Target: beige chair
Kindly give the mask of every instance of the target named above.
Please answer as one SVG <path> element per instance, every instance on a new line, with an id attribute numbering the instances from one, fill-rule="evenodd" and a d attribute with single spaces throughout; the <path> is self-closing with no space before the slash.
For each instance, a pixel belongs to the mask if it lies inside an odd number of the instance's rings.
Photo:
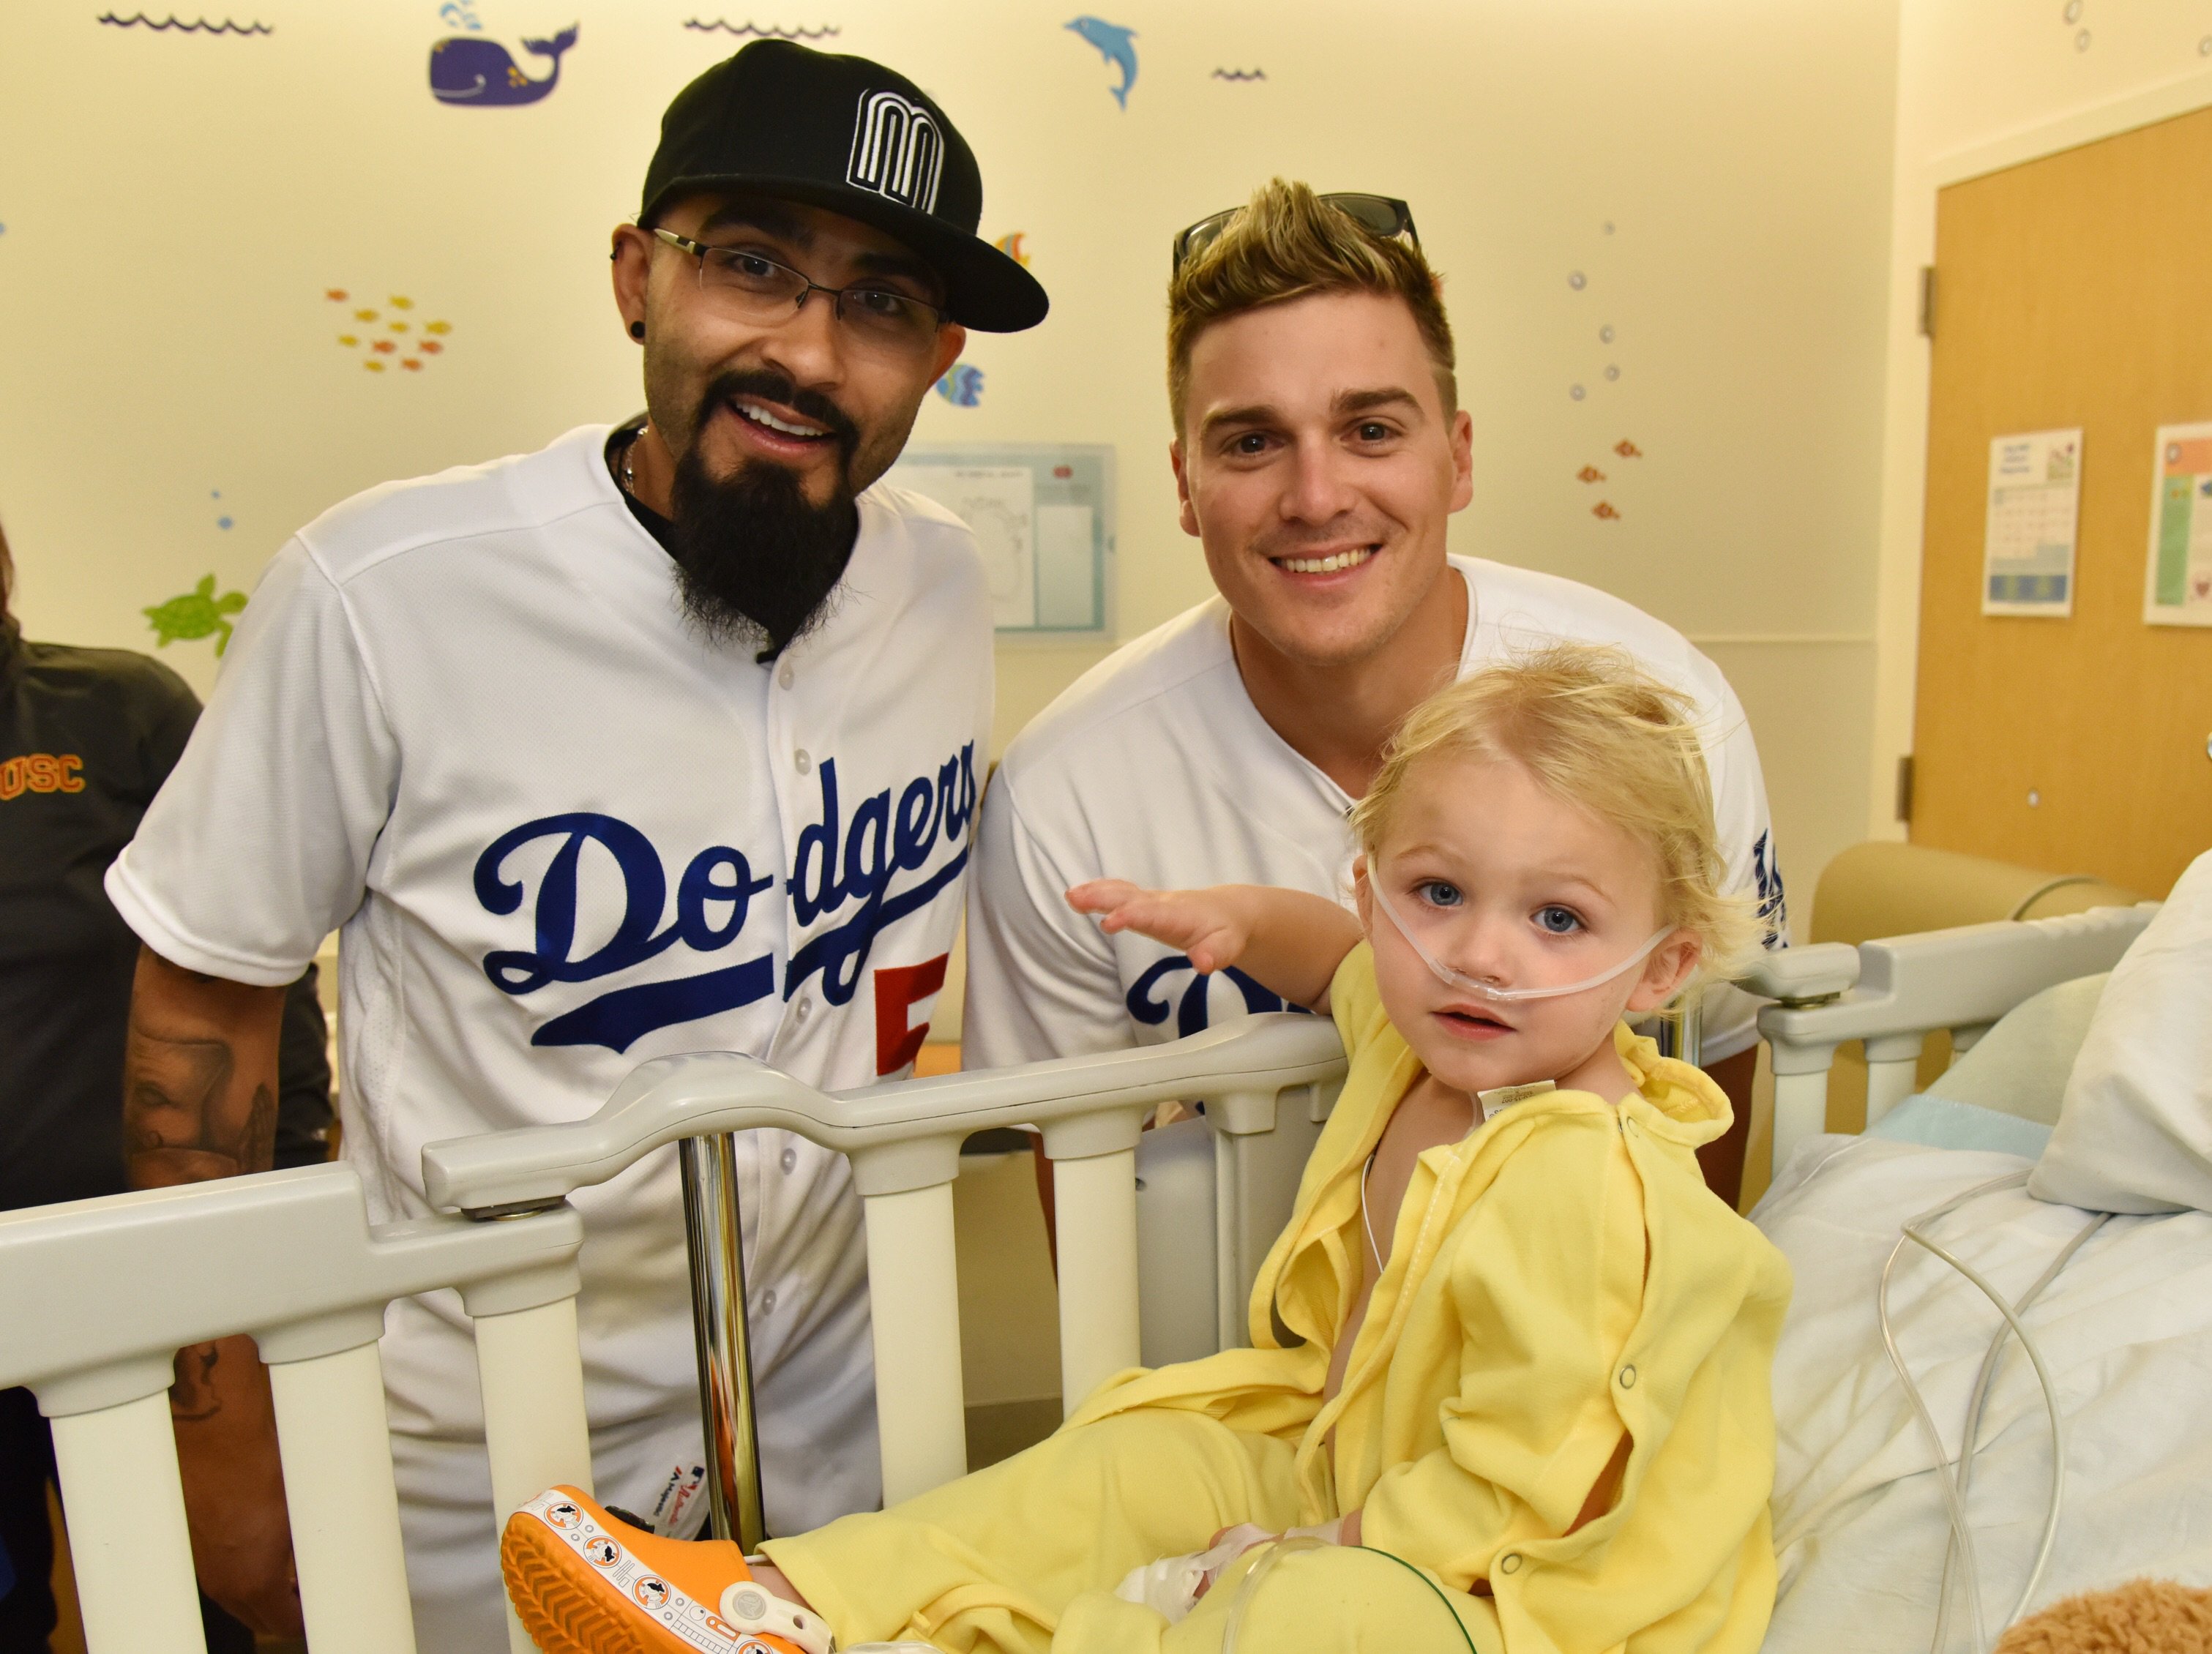
<path id="1" fill-rule="evenodd" d="M 2053 873 L 1905 842 L 1867 842 L 1845 849 L 1832 860 L 1819 878 L 1808 928 L 1808 942 L 1860 942 L 2003 920 L 2019 921 L 2082 913 L 2097 907 L 2131 907 L 2144 897 L 2087 874 Z M 1861 1043 L 1855 1042 L 1838 1049 L 1828 1080 L 1827 1128 L 1856 1134 L 1866 1125 L 1867 1068 Z M 1927 1087 L 1950 1065 L 1954 1050 L 1948 1033 L 1930 1036 L 1920 1056 L 1917 1090 Z"/>

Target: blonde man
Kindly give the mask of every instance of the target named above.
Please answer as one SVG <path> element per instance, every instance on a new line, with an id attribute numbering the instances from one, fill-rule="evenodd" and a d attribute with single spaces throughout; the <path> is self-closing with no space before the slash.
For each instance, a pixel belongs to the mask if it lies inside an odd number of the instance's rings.
<path id="1" fill-rule="evenodd" d="M 1200 539 L 1218 595 L 1121 648 L 1057 698 L 1012 745 L 985 801 L 969 903 L 965 1066 L 984 1067 L 1169 1040 L 1282 1001 L 1245 972 L 1196 973 L 1184 953 L 1130 931 L 1108 936 L 1063 900 L 1070 886 L 1109 874 L 1158 888 L 1264 883 L 1348 901 L 1352 841 L 1346 818 L 1373 780 L 1389 732 L 1433 688 L 1497 660 L 1557 642 L 1617 646 L 1687 701 L 1704 741 L 1731 891 L 1756 897 L 1771 946 L 1784 943 L 1784 901 L 1759 759 L 1742 709 L 1718 669 L 1669 626 L 1595 588 L 1500 562 L 1446 554 L 1446 520 L 1472 497 L 1471 420 L 1458 405 L 1451 328 L 1405 204 L 1372 196 L 1327 196 L 1276 179 L 1240 209 L 1204 219 L 1178 237 L 1170 297 L 1169 387 L 1182 527 Z M 1710 1181 L 1734 1201 L 1756 1037 L 1748 999 L 1720 988 L 1706 1001 L 1704 1061 L 1736 1102 L 1737 1129 L 1704 1156 Z"/>

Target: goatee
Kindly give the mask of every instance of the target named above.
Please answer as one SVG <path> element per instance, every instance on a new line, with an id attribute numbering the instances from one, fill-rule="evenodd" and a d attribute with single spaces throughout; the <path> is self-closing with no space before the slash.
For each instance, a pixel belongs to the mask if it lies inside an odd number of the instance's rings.
<path id="1" fill-rule="evenodd" d="M 773 658 L 818 626 L 831 612 L 833 594 L 849 561 L 858 532 L 858 509 L 845 472 L 854 431 L 841 410 L 769 374 L 728 374 L 708 392 L 699 424 L 717 404 L 749 392 L 793 407 L 830 429 L 841 449 L 838 480 L 830 498 L 818 504 L 806 498 L 798 472 L 773 462 L 750 461 L 726 478 L 708 472 L 695 440 L 677 460 L 672 487 L 674 559 L 686 617 L 712 641 L 752 641 L 764 660 Z"/>

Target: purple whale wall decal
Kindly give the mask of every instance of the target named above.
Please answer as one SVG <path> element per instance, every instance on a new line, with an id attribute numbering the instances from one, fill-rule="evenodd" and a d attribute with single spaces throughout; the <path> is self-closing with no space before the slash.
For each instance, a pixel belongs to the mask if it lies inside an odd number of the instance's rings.
<path id="1" fill-rule="evenodd" d="M 552 59 L 551 74 L 540 80 L 526 75 L 501 43 L 478 37 L 456 36 L 437 41 L 430 49 L 429 82 L 434 96 L 441 103 L 477 106 L 526 105 L 541 100 L 550 93 L 559 79 L 561 57 L 575 44 L 579 29 L 574 25 L 549 40 L 526 40 L 520 43 L 526 52 Z"/>

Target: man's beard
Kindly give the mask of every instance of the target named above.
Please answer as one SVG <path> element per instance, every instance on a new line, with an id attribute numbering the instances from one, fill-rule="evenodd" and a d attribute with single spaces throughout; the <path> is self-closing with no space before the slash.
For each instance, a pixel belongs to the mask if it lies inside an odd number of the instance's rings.
<path id="1" fill-rule="evenodd" d="M 674 557 L 685 615 L 708 639 L 754 641 L 764 659 L 772 658 L 822 623 L 830 611 L 832 594 L 848 562 L 858 532 L 858 513 L 847 471 L 858 433 L 844 413 L 817 393 L 799 389 L 778 374 L 753 369 L 721 374 L 702 398 L 690 442 L 677 460 L 672 488 Z M 836 483 L 830 500 L 817 505 L 805 496 L 799 472 L 770 461 L 746 461 L 729 477 L 717 477 L 706 470 L 696 436 L 719 406 L 746 393 L 781 404 L 832 431 L 840 452 Z"/>

